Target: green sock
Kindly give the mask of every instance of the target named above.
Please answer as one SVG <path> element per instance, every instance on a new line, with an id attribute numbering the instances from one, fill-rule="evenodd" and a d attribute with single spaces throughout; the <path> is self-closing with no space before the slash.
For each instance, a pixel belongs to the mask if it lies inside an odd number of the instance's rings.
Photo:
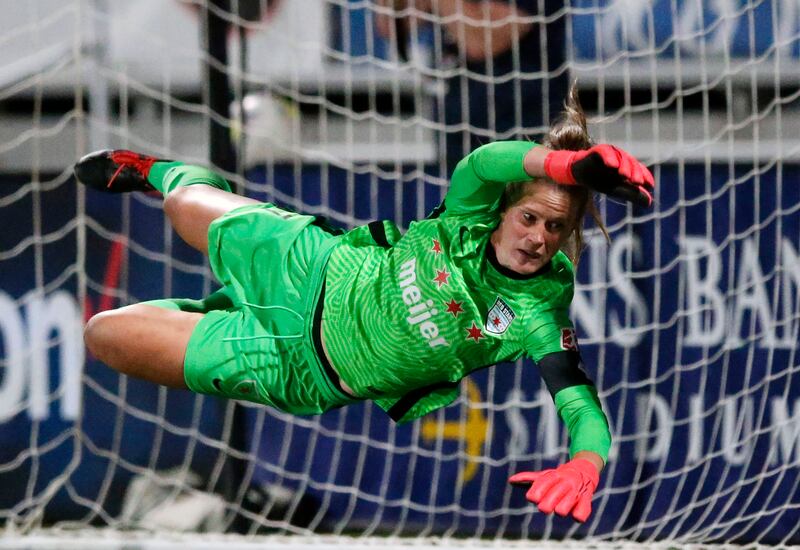
<path id="1" fill-rule="evenodd" d="M 209 185 L 225 191 L 231 192 L 229 184 L 222 176 L 208 169 L 179 162 L 168 161 L 170 162 L 157 162 L 153 164 L 148 176 L 148 182 L 165 195 L 177 187 L 201 184 Z"/>

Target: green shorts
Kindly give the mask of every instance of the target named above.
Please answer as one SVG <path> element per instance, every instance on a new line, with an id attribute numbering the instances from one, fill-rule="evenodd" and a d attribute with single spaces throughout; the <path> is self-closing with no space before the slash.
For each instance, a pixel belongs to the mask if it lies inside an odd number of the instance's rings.
<path id="1" fill-rule="evenodd" d="M 189 340 L 184 363 L 184 376 L 188 387 L 195 392 L 251 401 L 272 406 L 293 414 L 317 414 L 356 400 L 337 388 L 337 377 L 325 360 L 319 335 L 325 267 L 329 256 L 339 240 L 333 233 L 318 225 L 315 217 L 292 213 L 267 203 L 238 208 L 215 220 L 209 227 L 209 258 L 212 270 L 223 287 L 222 292 L 230 298 L 230 308 L 209 310 L 197 325 Z"/>

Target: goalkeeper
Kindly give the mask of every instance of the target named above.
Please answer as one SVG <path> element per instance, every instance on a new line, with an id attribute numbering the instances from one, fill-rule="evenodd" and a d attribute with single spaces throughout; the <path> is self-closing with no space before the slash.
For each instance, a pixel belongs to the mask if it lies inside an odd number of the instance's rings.
<path id="1" fill-rule="evenodd" d="M 530 486 L 526 496 L 541 509 L 585 521 L 591 512 L 591 500 L 610 447 L 610 433 L 594 387 L 582 369 L 574 331 L 568 313 L 574 286 L 573 265 L 582 246 L 581 230 L 584 217 L 591 214 L 602 227 L 591 196 L 597 191 L 642 205 L 650 205 L 654 178 L 646 168 L 627 153 L 608 145 L 591 145 L 575 89 L 571 90 L 565 114 L 540 145 L 529 142 L 496 142 L 476 149 L 458 164 L 444 202 L 427 219 L 412 223 L 404 236 L 389 222 L 373 222 L 340 235 L 312 217 L 232 194 L 225 179 L 206 169 L 123 151 L 101 151 L 86 156 L 75 165 L 76 178 L 88 186 L 112 192 L 159 190 L 164 196 L 164 210 L 180 237 L 208 255 L 211 267 L 223 288 L 203 300 L 165 299 L 131 305 L 93 316 L 85 330 L 85 343 L 96 357 L 118 371 L 168 386 L 269 405 L 293 414 L 315 414 L 364 399 L 375 400 L 395 421 L 406 422 L 453 402 L 461 379 L 477 369 L 527 356 L 536 362 L 570 435 L 570 461 L 551 471 L 518 473 L 510 482 Z"/>

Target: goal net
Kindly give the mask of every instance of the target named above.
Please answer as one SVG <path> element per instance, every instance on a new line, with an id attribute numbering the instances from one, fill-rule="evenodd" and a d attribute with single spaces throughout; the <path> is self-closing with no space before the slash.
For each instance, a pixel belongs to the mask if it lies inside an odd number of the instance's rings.
<path id="1" fill-rule="evenodd" d="M 407 537 L 421 544 L 430 537 L 477 540 L 585 540 L 603 542 L 800 544 L 800 360 L 797 356 L 800 296 L 800 9 L 792 0 L 598 0 L 487 2 L 330 0 L 178 1 L 33 0 L 4 5 L 0 37 L 0 521 L 6 538 L 53 529 L 67 537 L 99 527 L 155 533 L 236 532 L 242 539 L 262 534 Z M 576 77 L 594 140 L 624 147 L 653 168 L 657 183 L 654 208 L 646 210 L 600 201 L 612 242 L 592 230 L 580 264 L 572 310 L 586 370 L 595 381 L 615 439 L 587 524 L 539 513 L 506 479 L 515 472 L 553 467 L 567 459 L 567 436 L 534 366 L 528 361 L 485 369 L 465 378 L 456 404 L 400 427 L 369 401 L 311 418 L 167 389 L 117 375 L 85 352 L 81 332 L 85 319 L 101 310 L 160 297 L 202 297 L 217 288 L 205 259 L 181 241 L 164 220 L 160 198 L 143 194 L 103 195 L 75 186 L 70 165 L 91 149 L 122 147 L 208 165 L 210 125 L 223 126 L 239 159 L 226 173 L 238 192 L 326 218 L 344 229 L 387 218 L 403 228 L 428 214 L 443 198 L 454 159 L 474 146 L 497 139 L 536 139 L 554 121 L 571 78 Z M 227 61 L 211 60 L 230 80 L 230 110 L 220 114 L 209 106 L 215 92 L 202 70 L 209 60 L 203 36 L 206 9 L 229 26 Z"/>

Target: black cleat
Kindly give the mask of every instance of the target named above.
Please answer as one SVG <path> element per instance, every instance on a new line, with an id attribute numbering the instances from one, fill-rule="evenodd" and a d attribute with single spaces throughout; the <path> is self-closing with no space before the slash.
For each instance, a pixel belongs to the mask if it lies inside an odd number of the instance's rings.
<path id="1" fill-rule="evenodd" d="M 101 150 L 89 154 L 80 159 L 74 166 L 74 172 L 77 179 L 86 186 L 103 191 L 116 193 L 136 191 L 152 191 L 156 189 L 148 182 L 147 177 L 154 163 L 162 161 L 161 159 L 127 150 Z"/>

